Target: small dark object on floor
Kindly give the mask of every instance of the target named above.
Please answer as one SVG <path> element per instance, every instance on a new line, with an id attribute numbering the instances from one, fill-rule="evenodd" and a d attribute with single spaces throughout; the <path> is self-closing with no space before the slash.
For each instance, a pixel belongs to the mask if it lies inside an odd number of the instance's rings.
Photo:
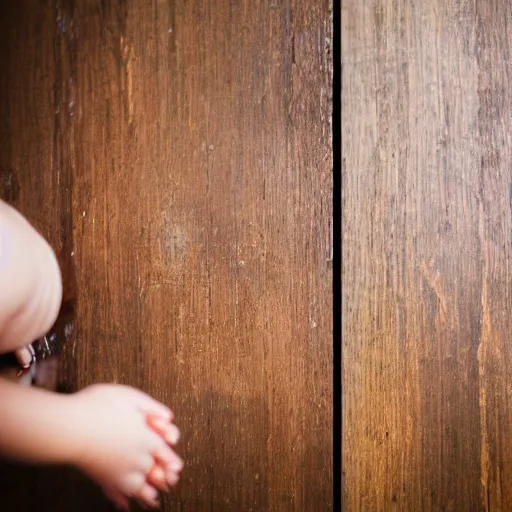
<path id="1" fill-rule="evenodd" d="M 73 301 L 64 301 L 61 307 L 59 315 L 53 327 L 46 335 L 35 341 L 32 345 L 34 353 L 34 358 L 31 365 L 27 368 L 21 368 L 14 354 L 14 353 L 0 355 L 0 374 L 7 377 L 12 375 L 15 370 L 17 379 L 21 379 L 29 373 L 32 375 L 32 384 L 41 387 L 49 389 L 55 389 L 57 381 L 58 357 L 61 347 L 70 337 L 73 331 L 74 327 L 75 306 Z"/>

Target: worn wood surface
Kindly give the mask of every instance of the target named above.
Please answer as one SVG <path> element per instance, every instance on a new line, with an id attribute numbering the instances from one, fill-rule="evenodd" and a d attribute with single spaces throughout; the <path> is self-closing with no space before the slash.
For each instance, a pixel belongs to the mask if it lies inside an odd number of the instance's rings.
<path id="1" fill-rule="evenodd" d="M 510 369 L 512 361 L 511 270 L 512 232 L 511 83 L 512 7 L 506 0 L 474 2 L 449 1 L 413 2 L 402 0 L 346 0 L 342 8 L 343 94 L 342 98 L 343 150 L 343 503 L 348 511 L 512 511 L 512 381 Z"/>
<path id="2" fill-rule="evenodd" d="M 180 487 L 165 500 L 165 510 L 325 511 L 332 509 L 331 308 L 331 14 L 328 0 L 275 2 L 194 0 L 187 2 L 25 0 L 1 3 L 0 192 L 20 208 L 54 246 L 64 270 L 67 299 L 76 302 L 75 332 L 61 359 L 60 382 L 71 391 L 100 380 L 135 385 L 172 406 L 183 434 L 180 451 L 187 463 Z M 2 474 L 2 500 L 19 510 L 109 510 L 108 505 L 86 481 L 68 472 L 11 468 Z"/>

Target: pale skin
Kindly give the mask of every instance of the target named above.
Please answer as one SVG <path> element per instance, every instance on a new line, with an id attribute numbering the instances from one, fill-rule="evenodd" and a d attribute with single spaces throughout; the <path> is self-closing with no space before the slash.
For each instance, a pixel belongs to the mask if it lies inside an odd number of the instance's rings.
<path id="1" fill-rule="evenodd" d="M 183 462 L 173 449 L 180 436 L 171 409 L 142 392 L 127 386 L 113 385 L 95 385 L 71 395 L 62 395 L 35 388 L 21 386 L 0 377 L 0 454 L 17 460 L 41 464 L 70 464 L 82 470 L 102 487 L 109 498 L 122 509 L 128 509 L 128 498 L 132 497 L 149 506 L 158 506 L 158 491 L 167 491 L 178 482 Z M 0 354 L 15 351 L 21 365 L 30 365 L 32 355 L 28 349 L 32 341 L 46 334 L 56 320 L 62 298 L 61 273 L 55 256 L 49 245 L 17 211 L 0 200 Z M 37 424 L 37 436 L 33 433 Z"/>

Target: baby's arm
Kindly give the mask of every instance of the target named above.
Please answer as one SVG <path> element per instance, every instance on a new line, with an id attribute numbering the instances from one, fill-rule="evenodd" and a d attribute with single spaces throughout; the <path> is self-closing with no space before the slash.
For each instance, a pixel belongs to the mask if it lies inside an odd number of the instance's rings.
<path id="1" fill-rule="evenodd" d="M 92 386 L 73 395 L 59 395 L 36 389 L 23 387 L 0 378 L 0 454 L 33 463 L 69 463 L 81 469 L 98 482 L 109 496 L 121 506 L 127 505 L 126 496 L 132 496 L 148 503 L 155 503 L 157 489 L 167 490 L 178 481 L 183 462 L 171 448 L 178 441 L 179 430 L 172 422 L 172 413 L 168 408 L 138 390 L 123 386 L 101 385 Z M 17 211 L 0 201 L 0 353 L 18 351 L 49 330 L 57 317 L 62 297 L 61 275 L 55 255 L 49 245 Z"/>
<path id="2" fill-rule="evenodd" d="M 73 410 L 70 406 L 73 395 L 63 395 L 51 393 L 35 388 L 28 388 L 0 378 L 0 454 L 14 459 L 32 463 L 74 463 L 78 452 L 79 437 L 73 431 Z"/>
<path id="3" fill-rule="evenodd" d="M 157 490 L 168 491 L 169 487 L 176 484 L 184 463 L 171 447 L 179 441 L 179 429 L 172 423 L 173 415 L 168 408 L 145 394 L 133 388 L 116 385 L 95 385 L 73 395 L 60 395 L 33 388 L 28 388 L 0 379 L 0 454 L 14 459 L 32 463 L 53 464 L 70 464 L 82 470 L 102 486 L 108 496 L 122 506 L 127 506 L 126 496 L 134 497 L 148 504 L 156 504 Z"/>
<path id="4" fill-rule="evenodd" d="M 62 287 L 60 271 L 54 252 L 48 244 L 20 213 L 0 200 L 0 353 L 10 352 L 29 344 L 46 333 L 51 327 L 57 317 L 62 297 Z"/>

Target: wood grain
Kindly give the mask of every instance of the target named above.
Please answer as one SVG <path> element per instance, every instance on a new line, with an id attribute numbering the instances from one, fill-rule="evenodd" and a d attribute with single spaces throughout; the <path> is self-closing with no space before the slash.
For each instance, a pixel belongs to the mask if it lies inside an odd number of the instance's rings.
<path id="1" fill-rule="evenodd" d="M 344 1 L 342 13 L 343 97 L 343 385 L 343 505 L 350 511 L 416 510 L 433 511 L 511 511 L 512 489 L 511 415 L 510 402 L 512 382 L 510 375 L 512 323 L 509 312 L 511 304 L 512 190 L 510 130 L 512 87 L 510 65 L 512 11 L 509 2 L 411 2 L 400 0 Z"/>
<path id="2" fill-rule="evenodd" d="M 173 407 L 183 434 L 180 450 L 187 464 L 180 487 L 165 500 L 165 510 L 323 511 L 332 509 L 331 367 L 332 363 L 331 242 L 331 14 L 328 0 L 278 2 L 209 0 L 183 2 L 101 1 L 22 1 L 2 3 L 1 32 L 3 63 L 0 94 L 0 182 L 16 183 L 16 187 L 5 185 L 4 195 L 13 200 L 55 247 L 66 277 L 67 298 L 77 300 L 75 335 L 63 353 L 60 379 L 72 390 L 101 380 L 138 386 Z M 3 496 L 17 502 L 17 511 L 45 507 L 49 510 L 108 510 L 108 504 L 84 480 L 65 472 L 58 483 L 44 470 L 22 484 L 23 470 L 10 470 Z"/>

